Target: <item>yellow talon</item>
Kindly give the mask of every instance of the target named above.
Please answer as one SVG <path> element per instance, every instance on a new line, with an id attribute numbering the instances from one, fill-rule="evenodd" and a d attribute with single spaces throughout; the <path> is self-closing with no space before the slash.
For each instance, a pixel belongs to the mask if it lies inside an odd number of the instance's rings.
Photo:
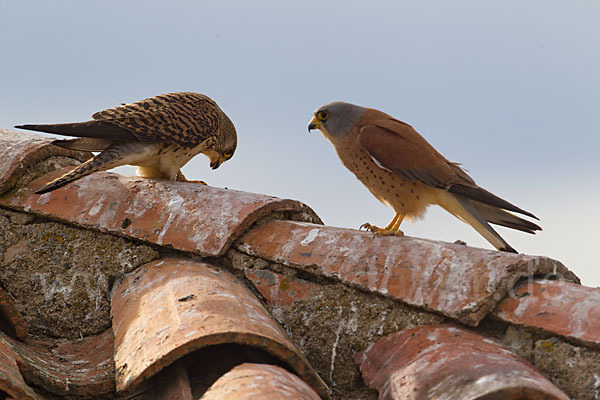
<path id="1" fill-rule="evenodd" d="M 370 224 L 370 223 L 367 222 L 363 224 L 359 227 L 359 230 L 366 229 L 364 230 L 370 231 L 372 232 L 376 230 L 380 230 L 381 228 L 375 226 Z"/>
<path id="2" fill-rule="evenodd" d="M 404 218 L 404 215 L 396 214 L 390 223 L 384 228 L 380 228 L 369 223 L 365 223 L 361 225 L 359 229 L 365 229 L 371 232 L 376 236 L 404 236 L 404 232 L 399 229 L 400 225 Z"/>
<path id="3" fill-rule="evenodd" d="M 204 185 L 208 185 L 207 184 L 205 181 L 199 180 L 189 180 L 185 177 L 181 171 L 182 170 L 179 170 L 177 175 L 176 180 L 182 182 L 196 183 Z"/>
<path id="4" fill-rule="evenodd" d="M 374 231 L 374 236 L 397 236 L 401 237 L 404 236 L 404 232 L 403 231 L 398 229 L 398 230 L 395 231 L 382 229 L 382 230 L 375 232 Z"/>

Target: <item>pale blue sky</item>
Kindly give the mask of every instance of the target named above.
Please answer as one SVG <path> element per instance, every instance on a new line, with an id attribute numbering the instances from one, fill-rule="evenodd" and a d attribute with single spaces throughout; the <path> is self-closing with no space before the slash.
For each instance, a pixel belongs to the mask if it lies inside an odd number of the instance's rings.
<path id="1" fill-rule="evenodd" d="M 213 97 L 236 123 L 240 143 L 233 159 L 214 172 L 203 155 L 195 158 L 183 170 L 189 179 L 205 179 L 209 184 L 301 200 L 311 206 L 329 225 L 355 228 L 367 221 L 381 226 L 390 221 L 394 211 L 383 206 L 340 164 L 330 144 L 317 132 L 306 132 L 312 111 L 326 102 L 341 100 L 380 109 L 411 124 L 451 161 L 461 162 L 481 186 L 539 216 L 544 231 L 534 236 L 498 228 L 510 244 L 523 253 L 546 255 L 561 260 L 590 286 L 600 286 L 600 264 L 597 259 L 600 189 L 600 45 L 600 4 L 596 1 L 281 1 L 28 1 L 0 0 L 0 129 L 23 123 L 66 122 L 90 119 L 92 112 L 159 94 L 176 91 L 197 91 Z M 491 247 L 468 226 L 434 206 L 423 221 L 402 225 L 407 235 L 452 241 L 460 238 L 475 246 Z"/>

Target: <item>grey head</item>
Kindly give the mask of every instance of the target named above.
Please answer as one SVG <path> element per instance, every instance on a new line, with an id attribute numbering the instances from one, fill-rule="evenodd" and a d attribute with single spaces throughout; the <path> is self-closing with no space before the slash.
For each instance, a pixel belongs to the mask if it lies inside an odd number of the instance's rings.
<path id="1" fill-rule="evenodd" d="M 362 116 L 366 108 L 343 102 L 333 102 L 322 106 L 314 112 L 314 116 L 308 127 L 309 131 L 313 129 L 320 129 L 323 134 L 330 140 L 340 139 L 350 133 L 357 122 Z"/>

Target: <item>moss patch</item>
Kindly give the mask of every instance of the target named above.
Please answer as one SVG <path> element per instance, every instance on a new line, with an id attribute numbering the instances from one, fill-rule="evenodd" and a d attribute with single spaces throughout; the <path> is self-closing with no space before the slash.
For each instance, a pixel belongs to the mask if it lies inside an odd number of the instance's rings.
<path id="1" fill-rule="evenodd" d="M 54 337 L 73 338 L 101 333 L 110 326 L 110 304 L 107 294 L 115 277 L 133 270 L 139 266 L 158 258 L 158 253 L 149 246 L 134 244 L 116 236 L 70 227 L 59 223 L 36 219 L 28 214 L 0 209 L 0 258 L 0 283 L 13 297 L 17 308 L 27 322 L 30 334 Z"/>
<path id="2" fill-rule="evenodd" d="M 514 352 L 531 363 L 556 385 L 562 389 L 570 398 L 583 400 L 594 399 L 600 399 L 600 351 L 569 343 L 560 338 L 552 336 L 548 333 L 517 326 L 509 325 L 501 341 Z"/>

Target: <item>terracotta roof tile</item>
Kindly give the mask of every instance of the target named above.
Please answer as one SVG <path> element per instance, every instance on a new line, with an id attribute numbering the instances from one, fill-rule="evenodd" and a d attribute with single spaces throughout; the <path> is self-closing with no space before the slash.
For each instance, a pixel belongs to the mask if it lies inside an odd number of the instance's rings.
<path id="1" fill-rule="evenodd" d="M 567 282 L 546 280 L 538 280 L 525 282 L 501 302 L 495 315 L 507 322 L 528 327 L 541 329 L 558 334 L 578 342 L 583 342 L 593 346 L 600 346 L 600 289 L 596 288 L 585 287 Z"/>
<path id="2" fill-rule="evenodd" d="M 2 288 L 0 288 L 0 329 L 7 334 L 22 340 L 27 336 L 28 332 L 25 320 L 17 310 L 9 294 Z M 6 258 L 6 250 L 4 256 Z"/>
<path id="3" fill-rule="evenodd" d="M 90 153 L 64 149 L 60 147 L 51 145 L 52 139 L 29 133 L 11 131 L 0 129 L 0 164 L 0 194 L 11 188 L 22 173 L 29 167 L 42 160 L 51 156 L 63 156 L 73 158 L 80 161 L 83 161 L 90 157 Z"/>
<path id="4" fill-rule="evenodd" d="M 272 221 L 249 231 L 240 239 L 238 247 L 246 253 L 287 265 L 319 273 L 368 290 L 396 298 L 406 303 L 438 312 L 469 325 L 475 325 L 490 312 L 520 278 L 534 274 L 542 275 L 558 273 L 567 279 L 578 281 L 577 277 L 559 262 L 545 257 L 519 255 L 475 248 L 460 245 L 406 237 L 375 237 L 370 233 L 292 221 Z"/>
<path id="5" fill-rule="evenodd" d="M 289 365 L 322 395 L 327 396 L 327 388 L 305 359 L 250 291 L 229 273 L 212 268 L 207 264 L 181 259 L 165 259 L 142 266 L 134 273 L 126 278 L 113 293 L 112 305 L 113 327 L 115 334 L 115 354 L 117 391 L 131 391 L 141 382 L 184 355 L 207 346 L 229 343 L 245 344 L 263 349 Z"/>
<path id="6" fill-rule="evenodd" d="M 19 370 L 18 364 L 23 362 L 12 347 L 4 341 L 1 333 L 0 335 L 0 392 L 18 399 L 37 399 L 39 398 L 30 386 L 26 384 Z"/>
<path id="7" fill-rule="evenodd" d="M 292 399 L 296 400 L 316 400 L 320 399 L 316 392 L 307 384 L 295 375 L 280 367 L 270 365 L 245 363 L 234 368 L 217 380 L 203 396 L 202 400 L 251 400 L 255 399 L 268 400 Z"/>
<path id="8" fill-rule="evenodd" d="M 187 369 L 182 361 L 176 361 L 158 374 L 150 383 L 149 387 L 146 391 L 127 397 L 135 399 L 158 400 L 168 399 L 179 400 L 194 400 Z"/>
<path id="9" fill-rule="evenodd" d="M 102 334 L 77 340 L 53 339 L 42 340 L 30 339 L 23 343 L 4 336 L 4 343 L 10 346 L 15 353 L 19 355 L 19 369 L 30 384 L 41 387 L 47 391 L 57 395 L 98 396 L 115 393 L 113 353 L 112 349 L 113 339 L 113 333 L 109 330 Z"/>
<path id="10" fill-rule="evenodd" d="M 114 173 L 99 172 L 83 178 L 63 188 L 41 195 L 34 194 L 34 190 L 68 170 L 64 169 L 47 174 L 14 193 L 0 199 L 0 204 L 18 209 L 96 229 L 186 251 L 192 251 L 204 256 L 220 256 L 227 250 L 231 243 L 251 225 L 261 218 L 277 212 L 296 212 L 309 221 L 320 221 L 317 215 L 308 207 L 297 201 L 281 199 L 275 197 L 217 188 L 193 183 L 174 182 L 122 176 Z"/>
<path id="11" fill-rule="evenodd" d="M 355 359 L 360 366 L 364 381 L 369 387 L 376 388 L 380 394 L 379 399 L 430 399 L 434 398 L 457 399 L 531 399 L 568 400 L 567 396 L 529 364 L 499 345 L 494 341 L 453 325 L 444 324 L 435 326 L 425 326 L 404 330 L 381 339 L 364 353 L 358 353 Z"/>

